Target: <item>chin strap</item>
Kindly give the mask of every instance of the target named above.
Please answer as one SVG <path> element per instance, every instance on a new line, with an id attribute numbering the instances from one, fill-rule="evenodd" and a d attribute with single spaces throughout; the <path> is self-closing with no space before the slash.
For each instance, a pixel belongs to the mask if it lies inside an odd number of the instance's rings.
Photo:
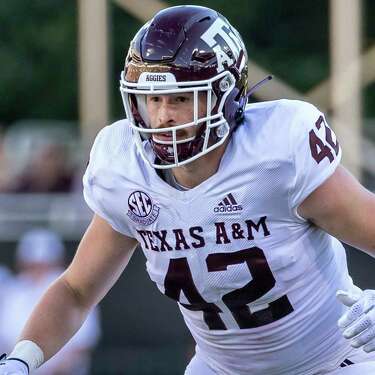
<path id="1" fill-rule="evenodd" d="M 272 75 L 268 75 L 260 81 L 251 87 L 246 95 L 247 100 L 259 87 L 260 87 L 266 83 L 268 83 L 273 77 Z"/>
<path id="2" fill-rule="evenodd" d="M 260 87 L 266 83 L 268 83 L 273 77 L 272 75 L 268 75 L 250 88 L 245 97 L 245 103 L 247 103 L 249 97 Z M 242 107 L 237 110 L 237 111 L 235 115 L 235 120 L 236 124 L 235 126 L 230 128 L 230 133 L 231 133 L 236 129 L 238 124 L 242 122 L 244 113 L 244 109 Z"/>

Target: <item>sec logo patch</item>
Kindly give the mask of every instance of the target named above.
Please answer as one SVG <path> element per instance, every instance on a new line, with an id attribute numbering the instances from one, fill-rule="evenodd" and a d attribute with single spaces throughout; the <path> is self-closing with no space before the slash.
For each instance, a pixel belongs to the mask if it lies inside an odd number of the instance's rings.
<path id="1" fill-rule="evenodd" d="M 146 193 L 142 191 L 135 191 L 130 194 L 128 201 L 128 211 L 127 215 L 135 222 L 142 225 L 146 226 L 152 224 L 157 218 L 159 214 L 160 207 L 152 201 L 151 197 Z"/>

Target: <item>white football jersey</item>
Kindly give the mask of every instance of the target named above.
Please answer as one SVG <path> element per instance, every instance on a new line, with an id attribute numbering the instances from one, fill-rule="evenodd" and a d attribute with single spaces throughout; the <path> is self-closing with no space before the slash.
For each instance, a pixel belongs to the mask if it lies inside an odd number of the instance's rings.
<path id="1" fill-rule="evenodd" d="M 345 251 L 339 241 L 300 217 L 296 210 L 300 203 L 334 172 L 340 160 L 341 152 L 335 136 L 326 123 L 323 115 L 312 105 L 299 101 L 281 100 L 248 105 L 243 122 L 234 133 L 227 147 L 217 173 L 193 189 L 182 191 L 167 184 L 140 156 L 125 119 L 101 130 L 91 151 L 90 162 L 84 177 L 84 197 L 93 211 L 108 221 L 114 229 L 139 241 L 147 260 L 148 273 L 161 292 L 177 301 L 186 323 L 197 343 L 197 351 L 218 374 L 286 375 L 315 374 L 328 363 L 340 363 L 350 350 L 338 329 L 337 322 L 344 309 L 334 296 L 337 289 L 352 289 L 353 285 L 347 269 Z"/>

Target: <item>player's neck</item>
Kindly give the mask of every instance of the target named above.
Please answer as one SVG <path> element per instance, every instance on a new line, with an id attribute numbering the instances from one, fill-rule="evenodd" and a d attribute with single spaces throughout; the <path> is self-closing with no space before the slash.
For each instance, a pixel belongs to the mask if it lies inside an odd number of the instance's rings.
<path id="1" fill-rule="evenodd" d="M 227 142 L 212 151 L 194 161 L 183 166 L 172 169 L 173 175 L 177 182 L 179 184 L 187 188 L 193 188 L 197 186 L 209 178 L 216 173 L 218 169 L 226 148 Z"/>

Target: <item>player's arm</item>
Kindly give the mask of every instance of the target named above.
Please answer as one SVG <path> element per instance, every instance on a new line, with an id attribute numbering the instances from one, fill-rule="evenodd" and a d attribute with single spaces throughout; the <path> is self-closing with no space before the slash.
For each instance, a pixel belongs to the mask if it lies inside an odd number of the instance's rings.
<path id="1" fill-rule="evenodd" d="M 302 202 L 298 209 L 299 214 L 342 241 L 362 250 L 375 257 L 375 195 L 367 190 L 349 173 L 343 167 L 339 166 L 332 176 L 328 179 Z M 375 351 L 375 290 L 356 291 L 337 291 L 337 298 L 349 308 L 338 322 L 344 337 L 349 340 L 352 346 L 356 348 L 362 347 L 365 352 Z"/>
<path id="2" fill-rule="evenodd" d="M 367 190 L 343 167 L 339 165 L 333 175 L 329 178 L 306 198 L 299 206 L 297 210 L 299 215 L 308 220 L 332 235 L 344 242 L 362 250 L 375 257 L 375 195 Z"/>
<path id="3" fill-rule="evenodd" d="M 80 244 L 73 260 L 68 268 L 48 289 L 29 318 L 19 340 L 28 340 L 34 343 L 41 349 L 45 361 L 57 352 L 74 334 L 81 326 L 91 308 L 101 300 L 117 280 L 127 264 L 136 246 L 136 241 L 117 232 L 103 219 L 95 215 Z M 13 352 L 12 357 L 17 357 L 17 353 Z M 29 363 L 29 367 L 35 367 L 33 363 Z M 31 355 L 33 355 L 33 348 L 31 347 Z"/>

